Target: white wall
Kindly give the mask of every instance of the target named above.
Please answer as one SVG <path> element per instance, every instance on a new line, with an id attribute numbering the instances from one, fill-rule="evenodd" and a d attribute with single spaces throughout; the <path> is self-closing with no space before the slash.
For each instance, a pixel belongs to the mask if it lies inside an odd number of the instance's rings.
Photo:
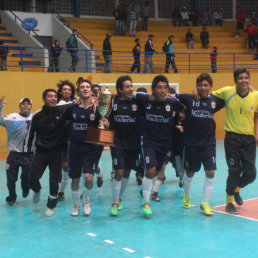
<path id="1" fill-rule="evenodd" d="M 15 11 L 14 13 L 22 20 L 23 20 L 27 18 L 35 18 L 38 22 L 38 24 L 36 28 L 35 27 L 36 33 L 40 36 L 52 36 L 52 14 L 34 13 L 25 12 L 21 12 Z M 18 19 L 17 21 L 21 26 L 21 23 Z M 13 18 L 15 17 L 12 14 Z"/>

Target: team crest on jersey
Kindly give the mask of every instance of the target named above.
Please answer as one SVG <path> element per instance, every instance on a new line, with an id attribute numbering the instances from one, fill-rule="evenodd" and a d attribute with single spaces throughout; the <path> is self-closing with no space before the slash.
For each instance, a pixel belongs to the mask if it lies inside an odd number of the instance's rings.
<path id="1" fill-rule="evenodd" d="M 6 170 L 8 170 L 10 166 L 8 165 L 10 164 L 6 163 Z"/>
<path id="2" fill-rule="evenodd" d="M 85 119 L 86 116 L 84 115 L 79 116 L 83 119 Z"/>
<path id="3" fill-rule="evenodd" d="M 118 160 L 116 158 L 113 160 L 113 164 L 116 166 L 118 164 Z"/>
<path id="4" fill-rule="evenodd" d="M 95 120 L 95 114 L 93 113 L 91 114 L 90 115 L 90 120 L 93 121 Z"/>
<path id="5" fill-rule="evenodd" d="M 149 103 L 146 108 L 147 109 L 151 109 L 151 104 Z"/>
<path id="6" fill-rule="evenodd" d="M 252 104 L 250 107 L 250 112 L 254 112 L 254 106 Z"/>
<path id="7" fill-rule="evenodd" d="M 76 113 L 73 113 L 72 115 L 75 120 L 76 118 Z"/>
<path id="8" fill-rule="evenodd" d="M 114 104 L 113 109 L 115 111 L 117 111 L 117 104 Z"/>
<path id="9" fill-rule="evenodd" d="M 133 103 L 132 108 L 133 111 L 137 111 L 137 106 L 138 105 L 134 104 Z"/>
<path id="10" fill-rule="evenodd" d="M 166 105 L 165 108 L 166 111 L 169 112 L 170 112 L 171 108 L 170 109 L 170 105 Z"/>
<path id="11" fill-rule="evenodd" d="M 214 110 L 216 107 L 216 102 L 212 101 L 211 104 L 211 106 Z"/>
<path id="12" fill-rule="evenodd" d="M 147 164 L 151 161 L 150 160 L 149 156 L 146 156 L 145 160 Z"/>

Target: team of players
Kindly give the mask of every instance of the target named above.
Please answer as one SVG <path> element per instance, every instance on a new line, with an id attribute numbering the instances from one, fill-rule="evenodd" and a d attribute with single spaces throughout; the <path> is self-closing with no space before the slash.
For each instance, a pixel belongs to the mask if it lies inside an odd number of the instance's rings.
<path id="1" fill-rule="evenodd" d="M 45 90 L 43 94 L 44 105 L 42 109 L 33 116 L 28 135 L 28 140 L 25 156 L 30 154 L 34 135 L 36 135 L 36 151 L 30 169 L 28 186 L 34 191 L 33 199 L 36 204 L 40 199 L 40 191 L 41 187 L 39 180 L 48 165 L 50 170 L 50 192 L 47 205 L 46 216 L 52 216 L 58 197 L 58 181 L 62 166 L 62 155 L 68 137 L 68 169 L 69 175 L 72 180 L 72 196 L 74 203 L 71 215 L 78 216 L 80 207 L 80 196 L 79 183 L 82 172 L 84 180 L 84 189 L 82 198 L 84 214 L 88 216 L 91 212 L 90 197 L 93 186 L 93 175 L 101 154 L 96 145 L 84 142 L 88 127 L 96 127 L 100 122 L 106 127 L 116 131 L 115 140 L 115 147 L 110 148 L 115 175 L 112 184 L 113 203 L 110 212 L 111 216 L 118 216 L 118 211 L 123 208 L 122 195 L 126 188 L 131 170 L 136 168 L 140 152 L 143 156 L 145 174 L 142 181 L 143 213 L 148 216 L 152 214 L 150 199 L 151 192 L 155 191 L 156 195 L 152 196 L 153 200 L 159 201 L 158 191 L 164 176 L 165 167 L 171 157 L 172 133 L 175 126 L 175 117 L 177 112 L 185 112 L 184 132 L 185 162 L 183 206 L 190 209 L 190 190 L 193 176 L 203 164 L 205 172 L 203 199 L 200 206 L 206 216 L 213 215 L 209 203 L 213 188 L 216 165 L 216 149 L 214 113 L 226 106 L 226 132 L 225 148 L 227 161 L 229 168 L 229 176 L 227 180 L 227 200 L 226 211 L 234 214 L 238 213 L 233 204 L 233 197 L 238 204 L 244 204 L 238 191 L 254 180 L 256 175 L 255 162 L 255 147 L 258 136 L 254 137 L 254 115 L 257 110 L 258 100 L 258 92 L 249 90 L 249 83 L 250 75 L 246 69 L 234 71 L 236 86 L 223 88 L 209 95 L 212 88 L 212 78 L 207 74 L 200 74 L 196 81 L 196 94 L 176 94 L 174 98 L 168 96 L 169 83 L 166 77 L 162 75 L 155 77 L 152 83 L 152 94 L 134 93 L 132 82 L 130 76 L 122 76 L 118 78 L 116 85 L 117 95 L 113 98 L 110 112 L 106 118 L 101 118 L 93 96 L 93 88 L 90 81 L 83 79 L 78 82 L 79 103 L 56 106 L 58 100 L 56 91 L 52 89 Z M 15 204 L 16 196 L 10 186 L 10 175 L 8 181 L 9 196 L 6 201 L 11 205 Z M 23 99 L 20 104 L 20 108 L 27 101 L 31 108 L 31 100 Z M 27 188 L 23 188 L 24 198 L 29 194 Z M 158 177 L 153 188 L 153 178 Z M 10 152 L 9 158 L 13 151 L 9 143 Z M 12 138 L 8 130 L 8 139 Z M 0 122 L 9 120 L 5 117 Z M 0 104 L 4 104 L 3 97 Z"/>

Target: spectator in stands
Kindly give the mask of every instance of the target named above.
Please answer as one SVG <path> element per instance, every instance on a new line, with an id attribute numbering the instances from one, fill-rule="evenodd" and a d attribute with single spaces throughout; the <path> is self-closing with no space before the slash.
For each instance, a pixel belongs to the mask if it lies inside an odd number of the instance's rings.
<path id="1" fill-rule="evenodd" d="M 217 26 L 222 26 L 222 13 L 221 9 L 218 9 L 214 11 L 213 17 L 215 22 L 215 26 L 219 25 Z"/>
<path id="2" fill-rule="evenodd" d="M 213 47 L 212 50 L 212 52 L 210 54 L 211 65 L 212 73 L 216 73 L 217 71 L 217 47 Z"/>
<path id="3" fill-rule="evenodd" d="M 236 36 L 234 37 L 239 38 L 240 36 L 240 30 L 243 30 L 244 31 L 245 16 L 243 10 L 239 7 L 237 7 L 236 13 L 235 17 L 237 22 L 236 25 Z"/>
<path id="4" fill-rule="evenodd" d="M 178 23 L 178 25 L 181 26 L 182 22 L 182 17 L 180 12 L 178 8 L 179 7 L 175 7 L 172 13 L 172 17 L 174 26 L 177 26 L 177 21 Z"/>
<path id="5" fill-rule="evenodd" d="M 147 1 L 145 1 L 145 2 L 142 9 L 142 30 L 143 30 L 147 31 L 148 29 L 148 22 L 150 15 L 151 11 L 151 7 L 149 2 Z"/>
<path id="6" fill-rule="evenodd" d="M 185 41 L 189 50 L 191 48 L 194 49 L 194 44 L 195 40 L 191 29 L 189 28 L 186 34 Z"/>
<path id="7" fill-rule="evenodd" d="M 113 11 L 113 15 L 115 18 L 115 26 L 114 35 L 121 35 L 122 27 L 122 13 L 121 6 L 119 5 L 117 5 L 117 8 Z"/>
<path id="8" fill-rule="evenodd" d="M 79 61 L 78 48 L 77 39 L 78 35 L 78 31 L 75 29 L 73 29 L 73 33 L 72 34 L 68 39 L 66 45 L 67 48 L 69 53 L 70 53 L 72 59 L 72 63 L 68 71 L 75 72 L 75 68 Z"/>
<path id="9" fill-rule="evenodd" d="M 126 35 L 127 25 L 127 15 L 128 13 L 127 6 L 125 3 L 122 8 L 122 15 L 121 20 L 122 18 L 122 24 L 121 35 L 125 36 Z"/>
<path id="10" fill-rule="evenodd" d="M 212 25 L 213 21 L 212 23 L 212 16 L 210 12 L 208 7 L 204 10 L 203 15 L 203 22 L 205 26 L 209 26 Z"/>
<path id="11" fill-rule="evenodd" d="M 129 37 L 133 36 L 134 38 L 136 35 L 135 36 L 136 32 L 136 28 L 138 20 L 138 15 L 135 9 L 134 5 L 132 5 L 130 9 L 128 11 L 128 16 L 127 18 L 130 23 L 129 36 Z"/>
<path id="12" fill-rule="evenodd" d="M 189 26 L 189 17 L 186 7 L 183 7 L 182 12 L 181 10 L 181 15 L 183 22 L 184 26 Z"/>
<path id="13" fill-rule="evenodd" d="M 165 42 L 162 49 L 166 54 L 166 60 L 165 69 L 165 73 L 168 73 L 169 67 L 170 63 L 171 64 L 175 73 L 179 72 L 178 71 L 176 67 L 174 50 L 173 45 L 173 41 L 174 37 L 175 36 L 171 35 L 168 37 L 168 41 Z"/>
<path id="14" fill-rule="evenodd" d="M 255 26 L 258 22 L 258 19 L 256 15 L 256 12 L 253 12 L 251 18 L 251 23 L 255 24 Z"/>
<path id="15" fill-rule="evenodd" d="M 202 42 L 202 47 L 205 49 L 209 48 L 209 33 L 204 25 L 203 30 L 200 34 L 201 44 Z"/>
<path id="16" fill-rule="evenodd" d="M 1 71 L 7 71 L 7 55 L 9 51 L 7 46 L 4 45 L 4 41 L 1 40 L 0 43 L 0 49 L 1 65 Z"/>
<path id="17" fill-rule="evenodd" d="M 202 24 L 204 24 L 203 19 L 203 14 L 200 9 L 197 9 L 195 13 L 195 18 L 196 16 L 195 21 L 195 22 L 194 26 L 198 26 Z"/>
<path id="18" fill-rule="evenodd" d="M 107 33 L 105 38 L 103 42 L 103 56 L 105 61 L 104 68 L 104 72 L 106 73 L 110 73 L 112 68 L 112 51 L 110 39 L 111 39 L 111 33 Z"/>
<path id="19" fill-rule="evenodd" d="M 256 44 L 255 43 L 255 35 L 257 31 L 256 27 L 255 23 L 254 25 L 251 21 L 249 21 L 247 27 L 245 31 L 247 35 L 248 39 L 248 48 L 250 49 L 254 49 Z"/>
<path id="20" fill-rule="evenodd" d="M 155 37 L 151 34 L 152 35 L 149 35 L 148 39 L 145 44 L 145 62 L 144 73 L 147 73 L 147 67 L 149 66 L 151 70 L 152 73 L 154 73 L 152 57 L 153 53 L 154 55 L 155 50 L 153 46 L 153 37 Z"/>
<path id="21" fill-rule="evenodd" d="M 134 63 L 129 71 L 134 72 L 135 69 L 137 69 L 137 73 L 140 73 L 140 50 L 141 52 L 140 43 L 140 39 L 138 38 L 136 38 L 135 41 L 136 44 L 132 50 L 134 58 Z"/>
<path id="22" fill-rule="evenodd" d="M 54 71 L 54 67 L 56 72 L 59 72 L 59 58 L 61 53 L 63 49 L 61 45 L 60 45 L 58 40 L 55 40 L 51 47 L 50 52 L 50 64 L 48 70 L 48 72 L 52 72 Z"/>

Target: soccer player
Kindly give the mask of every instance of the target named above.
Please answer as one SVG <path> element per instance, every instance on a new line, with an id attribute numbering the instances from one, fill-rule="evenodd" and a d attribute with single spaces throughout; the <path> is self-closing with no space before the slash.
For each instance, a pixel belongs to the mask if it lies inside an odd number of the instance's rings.
<path id="1" fill-rule="evenodd" d="M 151 89 L 154 100 L 151 100 L 148 94 L 140 93 L 136 93 L 135 97 L 137 101 L 143 105 L 145 116 L 142 129 L 142 138 L 141 142 L 143 154 L 145 162 L 146 172 L 142 182 L 142 192 L 144 200 L 143 205 L 143 211 L 144 215 L 151 215 L 152 213 L 150 201 L 150 196 L 153 185 L 153 178 L 158 175 L 162 180 L 164 177 L 164 170 L 170 156 L 170 151 L 173 126 L 173 122 L 175 111 L 182 111 L 183 107 L 178 100 L 167 98 L 168 89 L 169 83 L 167 77 L 160 75 L 153 78 Z M 162 182 L 161 180 L 154 191 L 157 192 Z"/>
<path id="2" fill-rule="evenodd" d="M 226 184 L 226 212 L 233 214 L 239 214 L 233 203 L 233 198 L 238 205 L 243 205 L 243 200 L 239 194 L 240 190 L 255 180 L 256 176 L 256 169 L 255 165 L 256 153 L 256 147 L 258 144 L 258 116 L 257 112 L 258 102 L 258 91 L 249 91 L 250 81 L 250 72 L 246 69 L 237 69 L 234 73 L 234 79 L 236 86 L 228 86 L 220 89 L 212 93 L 214 95 L 224 100 L 226 104 L 226 116 L 225 129 L 226 133 L 224 143 L 225 150 L 228 169 L 228 176 Z"/>
<path id="3" fill-rule="evenodd" d="M 216 142 L 215 133 L 216 125 L 213 117 L 214 113 L 220 110 L 225 105 L 224 101 L 214 96 L 209 95 L 213 85 L 212 77 L 206 73 L 201 73 L 196 80 L 196 89 L 200 99 L 196 100 L 192 94 L 175 94 L 182 104 L 186 106 L 185 114 L 184 135 L 184 142 L 185 148 L 184 152 L 185 158 L 184 164 L 186 171 L 183 180 L 184 181 L 183 206 L 187 209 L 191 207 L 190 200 L 190 192 L 192 181 L 194 174 L 200 170 L 202 164 L 205 171 L 205 176 L 203 188 L 203 197 L 200 207 L 204 212 L 205 215 L 210 216 L 214 215 L 210 208 L 209 201 L 213 190 L 215 170 L 216 170 Z"/>
<path id="4" fill-rule="evenodd" d="M 131 77 L 126 75 L 118 78 L 116 83 L 117 97 L 112 102 L 111 112 L 107 115 L 110 125 L 110 129 L 115 130 L 115 146 L 111 148 L 111 154 L 115 173 L 112 182 L 112 187 L 113 201 L 110 213 L 111 216 L 118 216 L 118 210 L 123 210 L 122 200 L 121 202 L 122 195 L 126 188 L 129 178 L 131 169 L 135 170 L 139 159 L 140 147 L 140 136 L 139 113 L 139 105 L 135 99 L 133 99 L 134 93 Z"/>
<path id="5" fill-rule="evenodd" d="M 56 206 L 58 198 L 58 182 L 61 174 L 62 166 L 63 151 L 65 150 L 66 142 L 66 133 L 64 129 L 65 123 L 66 122 L 64 109 L 66 105 L 56 107 L 57 101 L 57 92 L 53 89 L 47 89 L 42 93 L 42 98 L 44 102 L 44 106 L 33 116 L 28 134 L 28 138 L 27 145 L 25 149 L 27 152 L 31 152 L 32 143 L 35 137 L 36 139 L 36 151 L 30 168 L 29 179 L 30 188 L 34 191 L 33 199 L 34 203 L 38 203 L 40 201 L 41 185 L 39 180 L 42 176 L 47 166 L 49 167 L 49 183 L 50 191 L 47 204 L 46 216 L 53 216 L 53 210 Z"/>
<path id="6" fill-rule="evenodd" d="M 30 99 L 26 97 L 20 100 L 19 105 L 20 113 L 13 113 L 6 116 L 2 116 L 2 110 L 6 101 L 4 100 L 5 96 L 0 99 L 0 125 L 6 128 L 7 132 L 8 140 L 8 147 L 10 151 L 6 163 L 7 185 L 9 193 L 9 196 L 6 197 L 6 201 L 9 206 L 14 206 L 16 203 L 17 194 L 16 193 L 16 182 L 18 178 L 19 167 L 22 167 L 21 179 L 22 195 L 24 199 L 28 196 L 30 188 L 29 187 L 28 176 L 29 168 L 32 158 L 33 154 L 24 152 L 24 144 L 26 136 L 28 132 L 29 125 L 32 117 L 31 113 L 32 103 Z"/>
<path id="7" fill-rule="evenodd" d="M 71 82 L 67 80 L 63 80 L 65 81 L 60 81 L 57 85 L 58 89 L 57 92 L 58 101 L 57 106 L 69 104 L 73 103 L 72 102 L 75 98 L 75 87 L 72 82 Z M 65 199 L 65 194 L 64 196 L 65 189 L 68 183 L 67 163 L 67 147 L 66 147 L 63 153 L 62 177 L 61 180 L 60 189 L 58 195 L 58 201 L 64 201 Z M 68 125 L 65 130 L 68 132 Z"/>

